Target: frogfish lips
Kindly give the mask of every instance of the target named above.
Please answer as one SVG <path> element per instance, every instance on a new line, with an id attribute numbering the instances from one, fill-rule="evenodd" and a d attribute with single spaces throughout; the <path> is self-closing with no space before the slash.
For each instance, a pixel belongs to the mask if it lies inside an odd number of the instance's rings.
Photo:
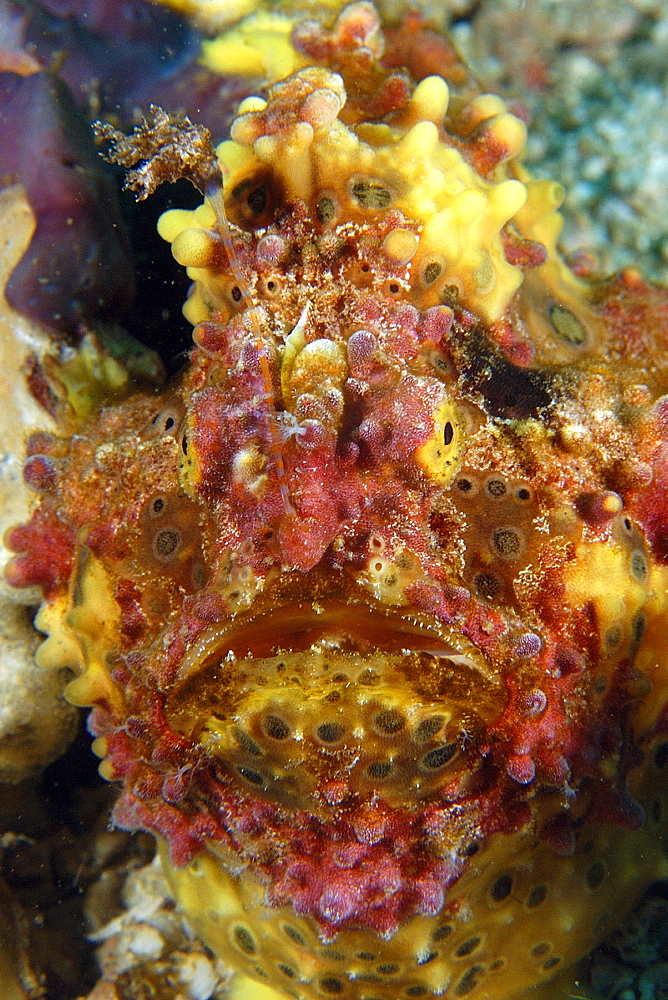
<path id="1" fill-rule="evenodd" d="M 187 651 L 165 701 L 169 726 L 206 748 L 235 783 L 280 806 L 310 811 L 325 821 L 339 819 L 352 803 L 382 799 L 397 806 L 422 802 L 439 790 L 473 788 L 472 775 L 481 765 L 486 726 L 501 713 L 505 700 L 500 684 L 470 640 L 425 615 L 329 597 L 314 601 L 296 600 L 208 628 Z"/>

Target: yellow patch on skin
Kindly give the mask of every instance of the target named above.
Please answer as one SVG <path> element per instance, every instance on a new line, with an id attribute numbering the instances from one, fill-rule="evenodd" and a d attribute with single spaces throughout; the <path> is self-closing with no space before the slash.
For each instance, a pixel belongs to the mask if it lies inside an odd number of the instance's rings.
<path id="1" fill-rule="evenodd" d="M 668 654 L 665 646 L 665 615 L 668 607 L 668 569 L 649 562 L 647 580 L 643 583 L 636 581 L 630 569 L 628 550 L 610 540 L 579 545 L 575 560 L 565 571 L 567 602 L 578 608 L 591 601 L 596 611 L 597 623 L 604 647 L 603 652 L 608 652 L 611 671 L 618 660 L 637 646 L 634 663 L 638 682 L 635 692 L 638 701 L 631 716 L 637 737 L 640 740 L 652 731 L 668 697 Z M 605 651 L 606 636 L 619 633 L 619 638 L 613 650 Z"/>
<path id="2" fill-rule="evenodd" d="M 292 73 L 307 64 L 307 58 L 296 52 L 291 43 L 291 35 L 296 18 L 273 12 L 260 11 L 246 18 L 233 28 L 214 39 L 203 41 L 200 60 L 207 68 L 224 75 L 259 77 L 266 83 L 271 83 Z"/>
<path id="3" fill-rule="evenodd" d="M 217 147 L 228 193 L 239 189 L 242 183 L 268 168 L 287 201 L 311 201 L 319 191 L 333 191 L 337 201 L 337 224 L 360 220 L 391 209 L 400 211 L 406 219 L 421 227 L 419 245 L 412 231 L 402 228 L 387 236 L 385 249 L 392 260 L 420 265 L 436 256 L 443 263 L 441 279 L 429 289 L 430 300 L 419 305 L 436 305 L 442 284 L 457 288 L 461 303 L 488 321 L 499 320 L 523 280 L 523 270 L 507 261 L 500 231 L 511 220 L 521 235 L 547 243 L 555 285 L 561 280 L 562 265 L 557 261 L 556 240 L 562 221 L 556 211 L 563 193 L 559 185 L 533 181 L 512 159 L 523 147 L 526 131 L 522 122 L 506 111 L 500 99 L 473 107 L 473 119 L 487 116 L 491 133 L 509 150 L 510 160 L 498 168 L 492 180 L 479 175 L 454 146 L 440 140 L 439 129 L 448 100 L 448 87 L 439 76 L 421 81 L 397 123 L 345 125 L 337 116 L 346 99 L 340 76 L 312 67 L 278 84 L 268 101 L 287 107 L 279 133 L 263 134 L 260 117 L 266 103 L 257 97 L 244 102 L 231 130 L 232 139 Z M 191 279 L 210 290 L 188 300 L 187 315 L 195 323 L 210 314 L 217 295 L 215 275 L 205 267 L 188 267 Z M 188 228 L 209 225 L 198 208 L 194 213 L 171 209 L 159 222 L 160 235 L 175 244 L 175 254 L 183 257 L 177 237 Z M 200 265 L 207 254 L 193 253 L 191 262 Z M 301 95 L 290 103 L 290 88 Z"/>
<path id="4" fill-rule="evenodd" d="M 215 239 L 204 230 L 194 227 L 189 227 L 178 234 L 172 243 L 172 253 L 176 261 L 183 266 L 199 268 L 207 267 L 211 263 L 213 251 L 215 247 Z"/>
<path id="5" fill-rule="evenodd" d="M 409 262 L 415 254 L 418 246 L 418 237 L 409 230 L 402 228 L 398 228 L 390 232 L 384 239 L 383 248 L 388 257 L 394 262 L 400 264 Z"/>
<path id="6" fill-rule="evenodd" d="M 297 323 L 285 340 L 280 374 L 281 378 L 281 388 L 283 397 L 286 401 L 291 395 L 291 373 L 297 357 L 306 345 L 305 330 L 308 314 L 308 310 L 305 308 Z"/>
<path id="7" fill-rule="evenodd" d="M 289 407 L 302 394 L 307 393 L 319 397 L 324 397 L 333 389 L 341 389 L 348 372 L 345 349 L 338 343 L 326 338 L 320 338 L 309 343 L 296 355 L 290 374 L 286 403 Z"/>
<path id="8" fill-rule="evenodd" d="M 633 621 L 646 605 L 649 595 L 647 586 L 636 581 L 630 572 L 628 554 L 625 549 L 611 541 L 584 543 L 577 548 L 575 560 L 567 566 L 564 578 L 566 590 L 566 599 L 571 606 L 581 607 L 590 601 L 594 606 L 601 635 L 621 622 L 629 634 L 623 637 L 626 644 L 632 640 L 630 635 Z"/>
<path id="9" fill-rule="evenodd" d="M 232 474 L 234 481 L 243 484 L 249 492 L 256 496 L 261 496 L 264 491 L 267 480 L 266 468 L 267 460 L 265 456 L 256 445 L 252 444 L 235 454 L 232 465 Z"/>
<path id="10" fill-rule="evenodd" d="M 58 377 L 66 388 L 68 401 L 72 406 L 79 420 L 84 421 L 93 410 L 99 406 L 101 401 L 110 395 L 122 394 L 127 391 L 128 373 L 108 352 L 104 351 L 94 334 L 87 334 L 83 339 L 75 355 L 68 361 L 58 366 Z"/>
<path id="11" fill-rule="evenodd" d="M 100 758 L 104 758 L 108 751 L 108 739 L 104 736 L 100 736 L 92 741 L 91 748 L 94 754 Z"/>
<path id="12" fill-rule="evenodd" d="M 120 612 L 112 592 L 112 581 L 102 564 L 92 553 L 88 552 L 83 556 L 83 566 L 78 577 L 76 592 L 70 600 L 70 608 L 65 620 L 67 625 L 80 645 L 83 672 L 65 688 L 65 697 L 73 704 L 83 707 L 106 701 L 116 710 L 121 710 L 123 705 L 123 695 L 109 675 L 107 655 L 120 647 L 119 629 Z"/>
<path id="13" fill-rule="evenodd" d="M 449 89 L 447 83 L 441 77 L 433 75 L 425 78 L 417 84 L 411 98 L 409 110 L 414 121 L 429 120 L 437 124 L 441 124 L 448 108 L 449 102 Z"/>
<path id="14" fill-rule="evenodd" d="M 66 594 L 61 594 L 42 604 L 35 619 L 35 627 L 47 636 L 38 649 L 36 655 L 36 660 L 39 666 L 45 669 L 67 668 L 78 674 L 83 668 L 83 654 L 80 642 L 66 622 L 69 599 Z"/>
<path id="15" fill-rule="evenodd" d="M 185 453 L 181 444 L 180 446 L 179 479 L 181 484 L 191 497 L 195 498 L 197 494 L 197 487 L 202 483 L 202 470 L 196 448 L 188 445 Z M 187 442 L 192 440 L 192 418 L 190 414 L 184 424 L 181 436 Z"/>
<path id="16" fill-rule="evenodd" d="M 162 214 L 158 220 L 157 227 L 159 235 L 165 240 L 171 243 L 175 240 L 176 236 L 188 227 L 192 225 L 193 212 L 189 210 L 175 209 L 170 209 Z M 205 225 L 202 219 L 202 225 Z"/>
<path id="17" fill-rule="evenodd" d="M 668 650 L 666 646 L 666 613 L 668 609 L 668 566 L 649 565 L 649 586 L 650 596 L 645 609 L 645 626 L 641 645 L 636 655 L 635 667 L 652 685 L 650 696 L 638 702 L 633 714 L 634 724 L 639 734 L 650 732 L 656 724 L 668 697 Z"/>
<path id="18" fill-rule="evenodd" d="M 449 486 L 458 470 L 464 443 L 463 430 L 454 405 L 450 400 L 446 400 L 433 414 L 433 434 L 414 454 L 415 460 L 425 473 L 441 486 Z"/>
<path id="19" fill-rule="evenodd" d="M 208 318 L 211 311 L 211 307 L 202 287 L 201 284 L 197 284 L 192 287 L 191 293 L 184 304 L 182 311 L 185 319 L 194 326 Z"/>
<path id="20" fill-rule="evenodd" d="M 230 1000 L 285 1000 L 284 994 L 245 976 L 235 976 L 228 987 L 228 993 Z"/>

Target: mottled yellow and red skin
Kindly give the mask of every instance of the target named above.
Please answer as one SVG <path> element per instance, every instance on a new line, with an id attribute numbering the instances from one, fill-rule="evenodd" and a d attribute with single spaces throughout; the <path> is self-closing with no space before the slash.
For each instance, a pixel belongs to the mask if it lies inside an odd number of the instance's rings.
<path id="1" fill-rule="evenodd" d="M 234 234 L 236 264 L 254 292 L 195 328 L 195 346 L 180 380 L 161 396 L 136 396 L 99 411 L 72 440 L 29 439 L 25 479 L 41 496 L 32 520 L 9 533 L 8 544 L 17 554 L 7 573 L 14 586 L 40 585 L 47 602 L 65 601 L 76 616 L 91 559 L 101 566 L 117 611 L 117 647 L 107 651 L 108 692 L 90 687 L 90 730 L 102 738 L 110 773 L 122 784 L 114 820 L 125 828 L 151 830 L 167 841 L 172 862 L 180 867 L 209 844 L 266 886 L 267 902 L 313 918 L 327 940 L 349 927 L 390 935 L 411 916 L 439 914 L 479 846 L 496 833 L 509 837 L 535 824 L 535 836 L 562 856 L 573 852 L 583 823 L 639 828 L 645 816 L 626 783 L 667 723 L 663 690 L 643 691 L 636 665 L 646 623 L 640 613 L 627 622 L 617 658 L 607 648 L 594 600 L 572 601 L 570 579 L 581 545 L 607 544 L 635 559 L 636 582 L 668 563 L 668 364 L 666 357 L 668 294 L 631 273 L 591 287 L 581 326 L 594 331 L 568 364 L 537 361 L 545 347 L 522 322 L 522 288 L 499 324 L 488 324 L 457 300 L 420 310 L 380 249 L 388 233 L 407 222 L 389 209 L 364 229 L 367 268 L 360 267 L 356 231 L 340 232 L 334 252 L 315 260 L 311 246 L 324 229 L 305 203 L 281 205 L 279 191 L 271 217 Z M 370 649 L 460 649 L 479 672 L 462 680 L 471 713 L 452 744 L 458 764 L 437 788 L 405 800 L 351 785 L 352 763 L 318 756 L 316 789 L 290 807 L 246 765 L 234 768 L 201 739 L 211 699 L 223 698 L 202 644 L 212 634 L 217 652 L 258 660 L 346 636 L 364 658 Z M 294 404 L 282 397 L 280 351 L 286 332 L 267 282 L 279 278 L 293 327 L 307 302 L 315 303 L 307 342 L 329 338 L 346 349 L 341 411 L 311 390 Z M 447 484 L 415 457 L 434 434 L 433 413 L 450 398 L 462 417 L 460 472 Z M 504 235 L 507 259 L 540 275 L 545 249 L 509 229 Z M 396 600 L 366 585 L 376 546 L 404 582 Z M 451 691 L 427 686 L 427 667 L 406 676 L 406 703 L 447 704 Z M 489 172 L 500 158 L 477 137 L 467 152 L 481 173 Z M 634 730 L 633 712 L 642 698 L 656 701 L 649 730 Z M 221 248 L 220 273 L 233 291 L 236 279 Z M 275 407 L 269 401 L 259 353 L 269 363 Z M 287 509 L 277 469 L 280 460 L 290 496 Z M 579 422 L 585 432 L 576 448 L 569 430 Z M 231 717 L 246 694 L 229 693 Z M 503 553 L 502 531 L 518 551 Z"/>
<path id="2" fill-rule="evenodd" d="M 285 514 L 275 482 L 256 502 L 231 481 L 230 462 L 243 443 L 263 438 L 262 388 L 255 348 L 236 322 L 202 327 L 181 385 L 161 398 L 135 398 L 101 413 L 63 455 L 50 456 L 46 447 L 26 461 L 27 481 L 42 488 L 42 500 L 29 525 L 12 530 L 8 542 L 19 554 L 9 570 L 13 585 L 41 585 L 47 598 L 67 586 L 73 567 L 88 549 L 108 567 L 120 613 L 121 644 L 111 674 L 122 695 L 123 713 L 102 702 L 91 715 L 91 730 L 108 738 L 107 756 L 124 788 L 114 816 L 125 827 L 150 829 L 167 839 L 175 863 L 186 863 L 208 838 L 222 842 L 263 869 L 271 898 L 317 918 L 330 933 L 347 923 L 387 931 L 413 912 L 435 912 L 466 863 L 466 844 L 498 831 L 509 834 L 529 821 L 535 783 L 587 788 L 588 815 L 630 827 L 640 821 L 640 809 L 626 791 L 626 774 L 641 758 L 624 715 L 630 700 L 624 684 L 633 673 L 632 656 L 621 663 L 607 695 L 594 707 L 586 699 L 586 677 L 598 664 L 600 639 L 592 608 L 566 606 L 560 565 L 540 567 L 540 594 L 525 624 L 521 608 L 495 607 L 471 593 L 453 573 L 446 556 L 458 536 L 454 520 L 437 531 L 432 526 L 442 489 L 403 463 L 419 441 L 424 396 L 409 381 L 429 318 L 393 302 L 380 308 L 404 320 L 401 334 L 416 346 L 405 359 L 406 374 L 375 365 L 371 403 L 360 405 L 357 373 L 348 380 L 347 416 L 337 437 L 325 435 L 307 450 L 298 436 L 285 441 L 283 453 L 296 515 Z M 506 703 L 491 727 L 470 737 L 465 753 L 479 776 L 473 789 L 444 788 L 415 811 L 357 800 L 335 786 L 321 790 L 328 819 L 301 811 L 292 814 L 236 785 L 199 744 L 196 733 L 181 734 L 168 722 L 174 684 L 185 652 L 204 630 L 229 618 L 229 607 L 216 588 L 221 561 L 236 551 L 238 563 L 271 583 L 262 607 L 330 595 L 357 603 L 365 600 L 349 575 L 364 564 L 370 534 L 392 541 L 397 536 L 425 570 L 425 578 L 408 587 L 402 613 L 418 612 L 456 629 L 498 669 Z M 605 534 L 608 526 L 588 512 L 603 489 L 617 486 L 637 524 L 653 544 L 651 558 L 664 560 L 668 515 L 662 486 L 666 403 L 660 399 L 642 436 L 656 479 L 643 490 L 610 481 L 614 468 L 583 486 L 562 485 L 563 495 L 582 508 L 590 530 Z M 646 323 L 667 307 L 664 293 L 622 278 L 601 301 L 601 314 L 613 317 L 616 341 L 635 334 L 634 316 L 642 309 Z M 183 540 L 177 559 L 161 561 L 151 549 L 157 518 L 146 513 L 156 497 L 163 499 Z M 468 836 L 460 855 L 447 863 L 424 850 L 424 839 L 447 824 L 455 807 Z M 536 492 L 549 490 L 554 470 L 536 468 L 538 456 L 523 450 L 514 428 L 507 427 L 518 451 L 517 467 Z M 455 311 L 452 325 L 445 324 L 436 347 L 445 356 L 466 358 L 465 335 L 470 318 Z M 176 457 L 185 433 L 201 469 L 193 500 L 182 494 Z M 518 404 L 548 422 L 562 395 L 561 377 L 535 369 L 551 398 L 544 407 L 518 395 Z M 559 813 L 538 832 L 559 851 L 568 851 L 574 835 L 567 814 Z M 372 415 L 389 411 L 388 393 L 396 416 L 381 442 L 363 439 Z M 603 779 L 598 766 L 614 745 L 624 748 L 616 774 Z M 341 850 L 355 853 L 355 873 L 344 886 L 336 859 Z M 495 346 L 478 325 L 475 344 L 500 366 Z M 503 362 L 509 387 L 521 385 L 522 370 Z M 337 885 L 337 902 L 323 908 L 323 888 Z M 270 862 L 259 861 L 268 842 L 282 847 Z M 530 674 L 517 678 L 517 658 L 532 662 Z M 143 458 L 138 445 L 153 441 L 157 448 Z"/>

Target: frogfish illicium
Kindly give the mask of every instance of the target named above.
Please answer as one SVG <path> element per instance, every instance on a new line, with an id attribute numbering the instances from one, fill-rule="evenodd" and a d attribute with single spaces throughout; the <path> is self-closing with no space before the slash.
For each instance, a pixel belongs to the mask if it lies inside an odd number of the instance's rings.
<path id="1" fill-rule="evenodd" d="M 84 421 L 70 411 L 61 436 L 30 436 L 24 478 L 40 497 L 31 521 L 10 531 L 12 584 L 42 586 L 40 661 L 73 669 L 68 698 L 86 707 L 103 775 L 121 784 L 114 822 L 155 833 L 172 890 L 195 931 L 235 973 L 232 996 L 380 1000 L 435 996 L 505 1000 L 556 975 L 598 943 L 651 882 L 666 875 L 668 736 L 668 295 L 630 270 L 607 281 L 565 263 L 559 251 L 561 185 L 531 177 L 519 162 L 526 126 L 495 96 L 478 92 L 453 61 L 448 80 L 433 73 L 440 49 L 414 18 L 384 34 L 373 6 L 359 2 L 326 23 L 294 20 L 292 73 L 244 102 L 216 158 L 204 131 L 156 110 L 129 139 L 99 126 L 142 194 L 163 180 L 189 176 L 207 196 L 199 209 L 167 211 L 159 227 L 194 284 L 184 312 L 194 325 L 194 346 L 182 374 L 163 392 L 101 402 Z"/>

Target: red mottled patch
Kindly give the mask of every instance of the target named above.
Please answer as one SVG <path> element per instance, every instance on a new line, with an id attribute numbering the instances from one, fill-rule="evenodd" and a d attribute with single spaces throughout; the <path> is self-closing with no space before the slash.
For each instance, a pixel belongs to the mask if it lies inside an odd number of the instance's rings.
<path id="1" fill-rule="evenodd" d="M 7 565 L 6 576 L 9 585 L 20 588 L 35 586 L 41 587 L 47 600 L 60 589 L 67 587 L 73 569 L 76 535 L 72 528 L 66 525 L 48 508 L 42 507 L 34 512 L 29 522 L 10 529 L 5 536 L 5 545 L 18 555 Z"/>
<path id="2" fill-rule="evenodd" d="M 547 843 L 559 856 L 568 857 L 574 853 L 576 841 L 571 819 L 568 813 L 560 812 L 541 827 L 539 835 L 540 839 Z"/>
<path id="3" fill-rule="evenodd" d="M 297 24 L 292 35 L 292 43 L 296 49 L 316 61 L 334 67 L 353 56 L 361 71 L 366 63 L 373 63 L 383 52 L 383 38 L 380 28 L 380 21 L 376 12 L 369 4 L 357 4 L 345 9 L 337 18 L 332 28 L 328 30 L 316 20 L 308 20 Z"/>
<path id="4" fill-rule="evenodd" d="M 547 261 L 547 249 L 543 244 L 535 240 L 527 239 L 521 237 L 507 226 L 500 231 L 506 260 L 511 264 L 524 270 L 539 267 Z"/>
<path id="5" fill-rule="evenodd" d="M 400 25 L 385 30 L 386 48 L 381 61 L 386 68 L 406 67 L 414 79 L 418 81 L 430 75 L 442 75 L 451 86 L 460 86 L 470 80 L 469 71 L 449 39 L 426 25 L 423 15 L 415 10 L 406 14 Z"/>
<path id="6" fill-rule="evenodd" d="M 116 599 L 121 611 L 121 631 L 127 643 L 136 643 L 145 635 L 149 627 L 148 619 L 142 607 L 141 591 L 131 580 L 119 579 L 116 589 Z"/>
<path id="7" fill-rule="evenodd" d="M 665 351 L 668 326 L 668 290 L 648 282 L 635 269 L 627 269 L 605 286 L 599 294 L 601 301 L 601 313 L 610 329 L 614 346 L 619 355 L 628 358 L 652 357 L 655 352 Z"/>
<path id="8" fill-rule="evenodd" d="M 57 468 L 50 456 L 34 454 L 28 457 L 24 463 L 23 472 L 24 481 L 29 488 L 39 493 L 53 492 L 57 483 Z"/>
<path id="9" fill-rule="evenodd" d="M 654 448 L 652 458 L 653 480 L 647 487 L 633 497 L 631 508 L 633 514 L 643 526 L 655 557 L 662 563 L 668 563 L 668 508 L 666 504 L 666 496 L 668 496 L 668 445 L 662 442 Z"/>
<path id="10" fill-rule="evenodd" d="M 486 177 L 501 163 L 507 159 L 509 155 L 508 147 L 498 140 L 488 129 L 484 121 L 471 135 L 462 149 L 462 153 L 480 175 Z"/>
<path id="11" fill-rule="evenodd" d="M 520 367 L 530 367 L 534 360 L 535 348 L 531 341 L 523 331 L 519 331 L 516 326 L 508 319 L 503 319 L 492 325 L 490 329 L 493 337 L 505 355 L 511 363 Z"/>

